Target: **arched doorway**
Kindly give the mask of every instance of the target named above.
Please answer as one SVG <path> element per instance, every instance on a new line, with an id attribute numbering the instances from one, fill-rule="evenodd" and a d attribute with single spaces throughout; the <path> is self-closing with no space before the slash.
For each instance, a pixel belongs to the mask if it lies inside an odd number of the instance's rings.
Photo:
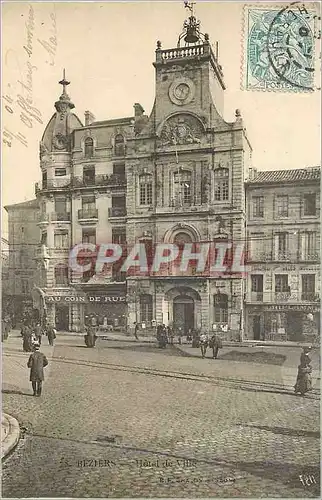
<path id="1" fill-rule="evenodd" d="M 180 295 L 175 297 L 173 301 L 173 322 L 174 328 L 182 328 L 183 332 L 187 332 L 190 328 L 194 328 L 195 324 L 195 320 L 194 299 L 186 295 Z"/>

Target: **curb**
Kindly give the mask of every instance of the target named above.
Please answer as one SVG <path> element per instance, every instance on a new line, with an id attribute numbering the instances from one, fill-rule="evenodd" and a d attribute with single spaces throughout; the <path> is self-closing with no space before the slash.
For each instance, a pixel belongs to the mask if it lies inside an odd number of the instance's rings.
<path id="1" fill-rule="evenodd" d="M 13 417 L 5 413 L 2 413 L 1 441 L 1 458 L 3 459 L 15 448 L 19 441 L 20 435 L 20 429 L 18 421 Z"/>

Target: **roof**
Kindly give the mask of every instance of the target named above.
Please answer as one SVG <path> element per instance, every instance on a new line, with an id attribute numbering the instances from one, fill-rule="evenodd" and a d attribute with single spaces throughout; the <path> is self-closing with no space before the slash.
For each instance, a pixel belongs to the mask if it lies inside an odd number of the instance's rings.
<path id="1" fill-rule="evenodd" d="M 31 200 L 14 204 L 8 205 L 7 204 L 4 208 L 8 211 L 8 209 L 17 209 L 24 208 L 26 209 L 39 208 L 39 203 L 37 199 L 32 199 L 34 200 Z"/>
<path id="2" fill-rule="evenodd" d="M 104 125 L 126 125 L 131 124 L 134 119 L 134 117 L 127 117 L 123 118 L 119 118 L 113 119 L 108 120 L 98 121 L 93 122 L 89 125 L 87 127 L 97 126 Z"/>
<path id="3" fill-rule="evenodd" d="M 247 181 L 250 183 L 280 183 L 287 182 L 310 181 L 319 180 L 321 172 L 321 167 L 317 166 L 303 169 L 279 170 L 269 171 L 265 171 L 257 172 L 254 178 Z"/>

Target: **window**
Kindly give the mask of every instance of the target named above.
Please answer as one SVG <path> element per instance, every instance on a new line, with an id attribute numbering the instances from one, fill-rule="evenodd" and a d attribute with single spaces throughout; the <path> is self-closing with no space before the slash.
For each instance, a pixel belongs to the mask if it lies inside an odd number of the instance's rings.
<path id="1" fill-rule="evenodd" d="M 251 233 L 250 238 L 250 259 L 253 260 L 264 260 L 266 256 L 266 252 L 267 242 L 265 242 L 265 233 Z"/>
<path id="2" fill-rule="evenodd" d="M 118 164 L 113 164 L 113 174 L 117 175 L 121 177 L 125 177 L 125 164 L 123 163 L 116 163 Z"/>
<path id="3" fill-rule="evenodd" d="M 61 176 L 66 176 L 66 168 L 56 168 L 55 171 L 55 175 L 56 177 Z"/>
<path id="4" fill-rule="evenodd" d="M 91 212 L 91 211 L 96 209 L 96 201 L 95 196 L 87 196 L 82 198 L 82 208 L 84 212 Z"/>
<path id="5" fill-rule="evenodd" d="M 316 214 L 316 194 L 314 193 L 310 193 L 312 194 L 304 194 L 304 203 L 303 212 L 304 216 L 315 216 Z"/>
<path id="6" fill-rule="evenodd" d="M 87 243 L 96 244 L 96 228 L 92 229 L 87 228 L 82 230 L 82 243 Z"/>
<path id="7" fill-rule="evenodd" d="M 29 283 L 30 282 L 26 279 L 21 279 L 21 288 L 22 294 L 28 294 L 30 290 Z"/>
<path id="8" fill-rule="evenodd" d="M 214 322 L 217 323 L 228 323 L 228 296 L 225 294 L 217 293 L 219 294 L 214 295 Z"/>
<path id="9" fill-rule="evenodd" d="M 301 258 L 304 260 L 312 260 L 319 259 L 319 256 L 317 251 L 316 240 L 316 232 L 310 231 L 312 232 L 305 232 L 305 233 L 301 235 Z"/>
<path id="10" fill-rule="evenodd" d="M 119 134 L 115 136 L 114 145 L 114 152 L 115 156 L 125 156 L 125 143 L 123 135 Z"/>
<path id="11" fill-rule="evenodd" d="M 219 168 L 214 171 L 214 189 L 215 201 L 227 201 L 229 198 L 229 169 L 223 168 Z"/>
<path id="12" fill-rule="evenodd" d="M 67 211 L 67 203 L 66 198 L 64 198 L 58 197 L 60 198 L 55 198 L 55 212 L 58 214 L 65 214 Z"/>
<path id="13" fill-rule="evenodd" d="M 83 170 L 83 180 L 84 184 L 90 185 L 94 185 L 95 183 L 95 167 L 93 166 L 89 167 L 84 167 Z"/>
<path id="14" fill-rule="evenodd" d="M 94 143 L 92 138 L 89 137 L 85 139 L 85 156 L 86 158 L 90 158 L 93 157 L 94 151 Z"/>
<path id="15" fill-rule="evenodd" d="M 263 292 L 263 275 L 261 274 L 257 274 L 259 275 L 252 275 L 251 278 L 251 291 L 254 292 Z"/>
<path id="16" fill-rule="evenodd" d="M 112 228 L 112 243 L 122 245 L 126 243 L 126 229 L 121 227 L 122 228 Z"/>
<path id="17" fill-rule="evenodd" d="M 55 248 L 68 248 L 69 246 L 69 238 L 68 231 L 56 231 L 54 235 L 54 244 Z"/>
<path id="18" fill-rule="evenodd" d="M 41 242 L 40 240 L 41 245 L 43 245 L 47 246 L 47 231 L 43 232 L 41 234 Z"/>
<path id="19" fill-rule="evenodd" d="M 302 275 L 302 295 L 301 299 L 303 300 L 307 300 L 314 301 L 315 297 L 315 274 L 305 274 L 307 275 Z"/>
<path id="20" fill-rule="evenodd" d="M 148 323 L 152 321 L 153 317 L 153 309 L 152 296 L 147 294 L 145 294 L 140 296 L 140 318 L 141 322 L 143 322 Z"/>
<path id="21" fill-rule="evenodd" d="M 283 232 L 275 234 L 276 244 L 275 250 L 276 248 L 275 256 L 277 260 L 282 259 L 282 260 L 288 258 L 288 233 Z"/>
<path id="22" fill-rule="evenodd" d="M 253 212 L 253 217 L 256 218 L 263 218 L 264 216 L 264 197 L 262 196 L 255 196 L 252 198 Z"/>
<path id="23" fill-rule="evenodd" d="M 59 286 L 68 286 L 68 268 L 66 265 L 60 264 L 56 266 L 54 271 L 55 275 L 55 284 Z"/>
<path id="24" fill-rule="evenodd" d="M 275 276 L 275 292 L 289 292 L 288 277 L 289 276 L 285 274 L 281 275 L 277 274 Z"/>
<path id="25" fill-rule="evenodd" d="M 47 188 L 47 172 L 44 172 L 42 175 L 42 188 L 45 189 Z"/>
<path id="26" fill-rule="evenodd" d="M 191 172 L 182 170 L 175 173 L 174 176 L 174 203 L 179 205 L 188 204 L 192 204 L 192 187 Z"/>
<path id="27" fill-rule="evenodd" d="M 288 217 L 288 196 L 286 196 L 282 195 L 284 196 L 277 196 L 276 199 L 276 213 L 277 217 Z"/>
<path id="28" fill-rule="evenodd" d="M 251 275 L 251 285 L 252 299 L 254 296 L 256 300 L 262 300 L 263 298 L 263 275 L 261 274 L 257 274 L 255 275 Z"/>
<path id="29" fill-rule="evenodd" d="M 140 205 L 151 205 L 152 203 L 153 198 L 152 191 L 152 175 L 141 175 L 139 179 L 140 199 Z"/>

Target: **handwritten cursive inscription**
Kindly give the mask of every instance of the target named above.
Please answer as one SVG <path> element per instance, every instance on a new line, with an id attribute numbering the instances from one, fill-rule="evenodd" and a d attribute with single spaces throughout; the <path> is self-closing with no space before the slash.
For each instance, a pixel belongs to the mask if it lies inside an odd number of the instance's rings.
<path id="1" fill-rule="evenodd" d="M 56 17 L 55 13 L 51 13 L 50 16 L 52 22 L 51 31 L 52 36 L 49 37 L 49 40 L 43 40 L 37 39 L 40 44 L 47 52 L 49 56 L 50 61 L 46 60 L 47 65 L 48 63 L 52 66 L 54 65 L 57 48 L 57 34 Z"/>
<path id="2" fill-rule="evenodd" d="M 25 23 L 27 36 L 27 41 L 26 45 L 23 46 L 23 48 L 26 52 L 30 58 L 33 52 L 33 38 L 35 26 L 34 17 L 34 11 L 31 5 L 30 4 L 29 9 L 28 22 Z"/>

